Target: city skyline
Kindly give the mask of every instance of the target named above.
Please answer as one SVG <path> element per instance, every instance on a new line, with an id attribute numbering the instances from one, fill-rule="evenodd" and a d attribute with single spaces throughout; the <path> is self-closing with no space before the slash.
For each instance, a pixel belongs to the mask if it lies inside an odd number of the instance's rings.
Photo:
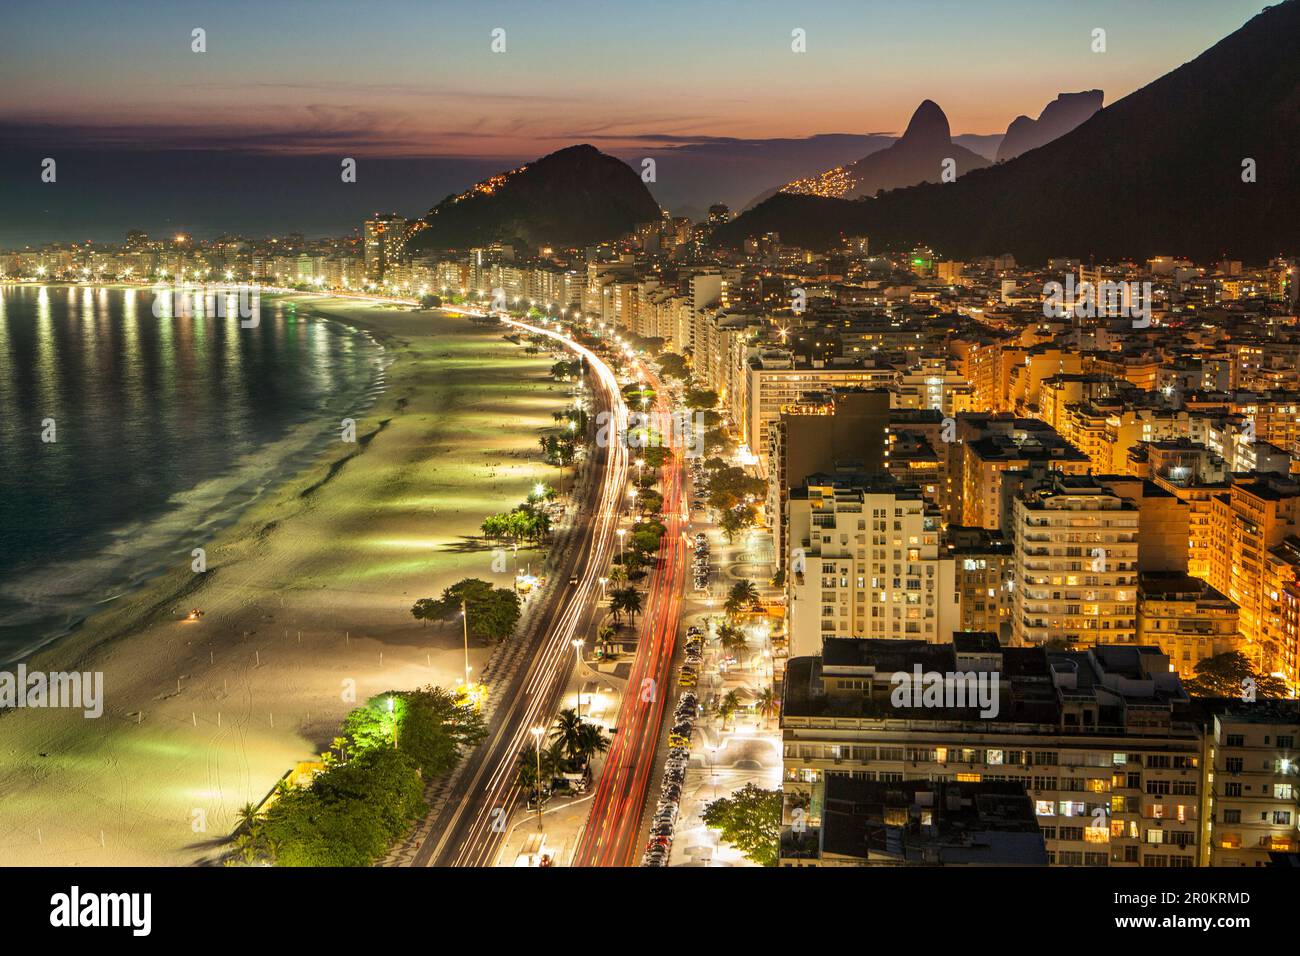
<path id="1" fill-rule="evenodd" d="M 1047 0 L 537 2 L 20 4 L 0 61 L 0 874 L 22 867 L 19 921 L 192 935 L 206 909 L 248 907 L 247 868 L 291 886 L 270 895 L 300 923 L 369 869 L 387 869 L 381 928 L 427 927 L 447 868 L 458 892 L 494 900 L 481 869 L 674 870 L 657 893 L 613 897 L 674 929 L 683 870 L 756 868 L 815 903 L 823 867 L 866 887 L 868 912 L 924 927 L 942 896 L 1020 928 L 1069 920 L 1075 939 L 1127 928 L 1233 929 L 1283 923 L 1300 856 L 1300 283 L 1300 0 Z M 605 888 L 602 872 L 573 897 L 565 941 Z M 497 935 L 557 932 L 522 908 Z M 942 945 L 973 940 L 972 920 L 938 920 Z M 806 905 L 760 917 L 808 933 Z M 458 921 L 472 945 L 497 925 Z M 545 874 L 521 874 L 551 910 Z M 726 900 L 698 917 L 725 929 Z"/>
<path id="2" fill-rule="evenodd" d="M 1213 45 L 1257 12 L 1256 2 L 1169 4 L 1098 3 L 1087 10 L 1006 1 L 991 6 L 933 2 L 928 9 L 834 3 L 796 10 L 765 3 L 737 19 L 724 8 L 627 6 L 614 18 L 602 7 L 577 3 L 553 19 L 517 3 L 470 9 L 401 5 L 385 17 L 363 17 L 340 3 L 267 10 L 241 3 L 221 7 L 141 5 L 122 10 L 91 5 L 35 6 L 12 18 L 0 71 L 0 172 L 10 185 L 11 213 L 0 226 L 0 248 L 72 240 L 112 241 L 132 227 L 210 236 L 224 232 L 273 233 L 289 220 L 309 235 L 327 235 L 379 208 L 415 215 L 484 177 L 575 143 L 588 142 L 635 165 L 645 155 L 672 162 L 651 192 L 674 213 L 699 217 L 711 201 L 742 206 L 765 188 L 861 156 L 849 145 L 826 149 L 823 140 L 900 134 L 919 103 L 932 98 L 946 111 L 954 133 L 995 142 L 1017 115 L 1037 116 L 1059 93 L 1100 88 L 1107 106 Z M 754 168 L 741 191 L 730 171 L 787 152 L 789 169 L 767 180 Z M 64 158 L 66 174 L 55 193 L 31 173 L 49 155 Z M 349 190 L 323 191 L 345 155 L 363 166 Z M 793 29 L 806 30 L 806 54 L 791 52 Z M 1092 31 L 1106 29 L 1106 52 L 1092 52 Z M 492 30 L 505 29 L 505 53 L 492 53 Z M 191 50 L 195 28 L 204 30 L 204 53 Z"/>

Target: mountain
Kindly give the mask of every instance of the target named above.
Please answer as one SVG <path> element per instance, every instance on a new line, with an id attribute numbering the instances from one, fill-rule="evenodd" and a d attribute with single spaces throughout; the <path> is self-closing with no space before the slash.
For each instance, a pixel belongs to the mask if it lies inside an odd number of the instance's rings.
<path id="1" fill-rule="evenodd" d="M 1044 145 L 1072 130 L 1101 109 L 1104 93 L 1095 89 L 1076 93 L 1062 93 L 1047 105 L 1036 120 L 1024 115 L 1016 117 L 1009 126 L 997 150 L 996 161 L 1002 162 Z"/>
<path id="2" fill-rule="evenodd" d="M 1172 254 L 1207 260 L 1225 253 L 1255 262 L 1300 249 L 1300 182 L 1294 160 L 1300 153 L 1300 1 L 1286 0 L 1265 10 L 1203 54 L 1099 112 L 1064 136 L 1007 162 L 973 171 L 954 182 L 900 189 L 873 200 L 853 202 L 792 195 L 776 196 L 714 232 L 715 242 L 736 247 L 748 236 L 778 230 L 784 242 L 825 249 L 847 234 L 870 236 L 875 248 L 902 248 L 921 241 L 956 259 L 1009 251 L 1028 263 L 1064 254 L 1112 259 Z M 1243 161 L 1254 160 L 1257 182 L 1243 182 Z"/>
<path id="3" fill-rule="evenodd" d="M 781 192 L 851 199 L 924 182 L 940 182 L 946 160 L 952 160 L 956 176 L 989 165 L 989 161 L 975 152 L 953 143 L 947 117 L 938 105 L 927 99 L 916 109 L 902 137 L 887 148 L 872 153 L 846 166 L 833 168 L 813 177 L 790 182 L 780 188 Z"/>
<path id="4" fill-rule="evenodd" d="M 498 240 L 520 240 L 532 247 L 549 244 L 561 247 L 583 246 L 610 240 L 630 231 L 636 224 L 657 220 L 662 213 L 640 177 L 627 164 L 586 144 L 569 147 L 478 183 L 465 192 L 445 198 L 431 209 L 408 241 L 408 248 L 416 252 L 485 245 Z"/>
<path id="5" fill-rule="evenodd" d="M 667 146 L 645 144 L 635 148 L 623 148 L 612 151 L 637 171 L 646 157 L 656 160 L 656 181 L 647 185 L 657 201 L 675 215 L 703 220 L 710 205 L 721 202 L 738 211 L 750 204 L 752 198 L 769 187 L 831 167 L 849 163 L 873 151 L 889 146 L 896 139 L 893 135 L 832 133 L 796 138 L 761 138 L 707 137 L 698 142 Z"/>

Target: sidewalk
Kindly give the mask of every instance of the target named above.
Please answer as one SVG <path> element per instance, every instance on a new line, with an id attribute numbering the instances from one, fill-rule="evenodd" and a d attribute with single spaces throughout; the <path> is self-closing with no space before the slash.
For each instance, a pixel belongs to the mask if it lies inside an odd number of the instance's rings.
<path id="1" fill-rule="evenodd" d="M 741 618 L 740 627 L 748 636 L 747 647 L 729 664 L 709 622 L 721 622 L 728 589 L 739 580 L 753 580 L 764 602 L 778 595 L 767 583 L 774 572 L 771 546 L 765 529 L 747 531 L 730 544 L 713 523 L 695 513 L 693 530 L 708 534 L 711 566 L 709 596 L 689 600 L 682 626 L 697 624 L 705 629 L 706 638 L 697 696 L 706 713 L 697 719 L 691 739 L 690 761 L 682 787 L 679 813 L 668 861 L 668 866 L 755 866 L 736 849 L 719 841 L 719 832 L 704 825 L 702 815 L 707 804 L 751 784 L 768 790 L 781 788 L 782 746 L 778 719 L 775 714 L 767 720 L 745 707 L 728 717 L 725 730 L 715 708 L 729 691 L 739 691 L 743 702 L 771 683 L 773 661 L 769 627 Z"/>

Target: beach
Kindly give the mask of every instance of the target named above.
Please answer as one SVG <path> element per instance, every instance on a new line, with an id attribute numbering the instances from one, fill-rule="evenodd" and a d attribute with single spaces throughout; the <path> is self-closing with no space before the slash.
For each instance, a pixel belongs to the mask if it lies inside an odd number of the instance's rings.
<path id="1" fill-rule="evenodd" d="M 356 442 L 329 446 L 307 468 L 263 496 L 207 546 L 205 573 L 177 567 L 111 603 L 75 632 L 26 660 L 28 672 L 103 672 L 103 716 L 87 719 L 80 709 L 22 709 L 0 715 L 0 863 L 11 865 L 181 865 L 215 860 L 242 804 L 259 802 L 283 774 L 326 747 L 348 709 L 383 690 L 456 684 L 463 676 L 464 656 L 460 626 L 423 625 L 410 615 L 410 605 L 469 575 L 507 586 L 515 570 L 513 554 L 505 572 L 494 571 L 492 551 L 476 536 L 483 517 L 521 501 L 536 481 L 557 481 L 557 473 L 539 459 L 538 432 L 568 400 L 567 389 L 549 380 L 550 359 L 502 340 L 502 333 L 441 312 L 398 309 L 353 300 L 299 296 L 298 307 L 369 330 L 391 358 L 382 394 L 356 417 Z M 480 673 L 491 649 L 470 644 L 470 667 Z M 521 549 L 519 567 L 538 559 Z M 184 620 L 192 607 L 203 611 L 198 621 Z"/>

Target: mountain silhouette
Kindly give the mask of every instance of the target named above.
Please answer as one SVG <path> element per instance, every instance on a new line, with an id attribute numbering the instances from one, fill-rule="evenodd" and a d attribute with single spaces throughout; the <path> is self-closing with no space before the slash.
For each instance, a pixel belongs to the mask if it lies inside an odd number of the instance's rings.
<path id="1" fill-rule="evenodd" d="M 549 244 L 559 247 L 583 246 L 610 240 L 631 231 L 636 224 L 657 220 L 662 212 L 639 176 L 627 164 L 586 144 L 568 147 L 510 171 L 486 179 L 462 193 L 446 197 L 429 211 L 408 241 L 408 249 L 418 254 L 427 251 L 487 245 L 495 241 L 519 240 L 532 247 Z"/>
<path id="2" fill-rule="evenodd" d="M 1076 93 L 1062 93 L 1047 105 L 1036 120 L 1024 115 L 1018 116 L 1009 126 L 999 146 L 996 158 L 998 162 L 1006 161 L 1052 141 L 1069 132 L 1089 118 L 1101 108 L 1103 103 L 1103 91 L 1095 89 Z"/>
<path id="3" fill-rule="evenodd" d="M 869 235 L 875 248 L 901 248 L 920 241 L 955 259 L 1009 251 L 1024 261 L 1040 261 L 1055 255 L 1095 256 L 1108 259 L 1173 254 L 1208 260 L 1225 253 L 1255 262 L 1300 248 L 1300 180 L 1295 171 L 1300 147 L 1300 1 L 1286 0 L 1265 10 L 1198 57 L 1098 112 L 1066 135 L 1007 162 L 973 171 L 954 182 L 899 189 L 877 199 L 853 202 L 787 194 L 776 195 L 715 232 L 715 242 L 735 247 L 746 237 L 776 230 L 784 243 L 827 249 L 843 235 Z"/>
<path id="4" fill-rule="evenodd" d="M 811 178 L 788 183 L 779 190 L 784 193 L 807 194 L 849 199 L 875 195 L 878 191 L 894 189 L 926 182 L 940 182 L 946 165 L 950 162 L 953 174 L 958 176 L 990 164 L 986 158 L 953 142 L 947 117 L 937 104 L 927 98 L 914 112 L 903 135 L 887 148 L 875 151 L 848 165 L 831 169 Z"/>

